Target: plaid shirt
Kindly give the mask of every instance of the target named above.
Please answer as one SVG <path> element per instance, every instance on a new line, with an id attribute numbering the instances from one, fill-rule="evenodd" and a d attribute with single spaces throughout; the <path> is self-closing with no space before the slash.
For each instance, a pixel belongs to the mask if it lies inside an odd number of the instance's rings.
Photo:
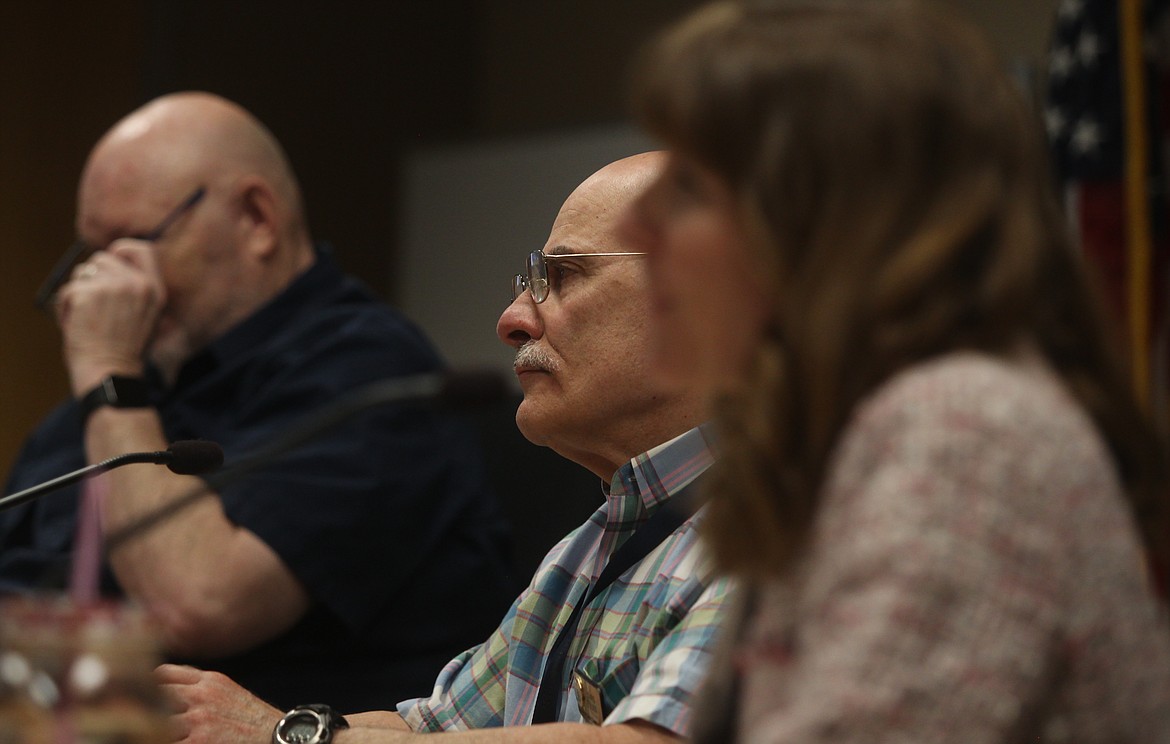
<path id="1" fill-rule="evenodd" d="M 488 641 L 453 659 L 439 675 L 431 697 L 399 703 L 398 711 L 415 731 L 456 730 L 530 724 L 546 656 L 577 602 L 581 601 L 612 555 L 656 509 L 710 466 L 713 458 L 701 430 L 695 429 L 632 460 L 615 473 L 604 504 L 588 521 L 555 546 L 542 563 L 529 587 L 522 593 Z M 699 548 L 695 515 L 601 593 L 585 610 L 569 650 L 561 686 L 560 721 L 582 722 L 570 684 L 572 666 L 600 685 L 606 725 L 644 719 L 685 737 L 690 731 L 693 698 L 705 674 L 717 629 L 725 610 L 729 586 L 726 579 L 713 580 L 710 564 Z"/>

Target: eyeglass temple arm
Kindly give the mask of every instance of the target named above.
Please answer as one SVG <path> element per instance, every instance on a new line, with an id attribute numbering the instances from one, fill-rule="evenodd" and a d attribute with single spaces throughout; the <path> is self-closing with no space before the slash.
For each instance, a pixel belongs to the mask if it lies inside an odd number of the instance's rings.
<path id="1" fill-rule="evenodd" d="M 153 231 L 143 237 L 143 239 L 152 242 L 158 240 L 169 228 L 173 223 L 202 199 L 206 193 L 206 188 L 201 186 L 194 191 L 168 214 L 163 219 Z"/>
<path id="2" fill-rule="evenodd" d="M 600 252 L 598 253 L 572 253 L 550 254 L 542 254 L 546 261 L 554 261 L 558 259 L 596 256 L 600 257 L 615 256 L 628 256 L 647 255 L 647 252 Z"/>
<path id="3" fill-rule="evenodd" d="M 65 252 L 56 263 L 48 276 L 38 289 L 34 298 L 35 305 L 40 309 L 46 309 L 59 289 L 66 281 L 71 270 L 79 258 L 85 251 L 87 247 L 84 241 L 76 240 Z"/>

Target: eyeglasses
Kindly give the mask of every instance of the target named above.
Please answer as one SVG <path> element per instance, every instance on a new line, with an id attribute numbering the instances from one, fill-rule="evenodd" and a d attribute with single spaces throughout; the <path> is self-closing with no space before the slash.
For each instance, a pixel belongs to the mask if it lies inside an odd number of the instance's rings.
<path id="1" fill-rule="evenodd" d="M 60 259 L 37 291 L 34 300 L 37 307 L 44 310 L 48 308 L 60 287 L 66 282 L 74 266 L 81 260 L 95 251 L 84 241 L 79 239 L 74 242 Z M 160 240 L 171 226 L 181 217 L 201 201 L 206 194 L 206 187 L 200 186 L 193 191 L 161 220 L 156 227 L 146 233 L 129 236 L 136 239 L 152 242 Z"/>
<path id="2" fill-rule="evenodd" d="M 554 263 L 562 259 L 575 258 L 625 256 L 635 256 L 646 255 L 645 252 L 610 252 L 588 253 L 573 253 L 545 255 L 543 250 L 537 250 L 530 253 L 527 258 L 527 274 L 515 274 L 512 281 L 512 301 L 518 299 L 524 291 L 528 290 L 536 304 L 543 303 L 547 298 L 551 289 L 548 268 L 549 262 Z"/>

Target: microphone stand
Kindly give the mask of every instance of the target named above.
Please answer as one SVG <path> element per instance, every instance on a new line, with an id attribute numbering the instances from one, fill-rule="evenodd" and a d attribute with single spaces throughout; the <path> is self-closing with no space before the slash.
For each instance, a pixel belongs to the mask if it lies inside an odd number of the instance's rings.
<path id="1" fill-rule="evenodd" d="M 139 463 L 166 464 L 174 455 L 168 451 L 156 451 L 123 454 L 77 470 L 12 494 L 0 498 L 0 511 L 17 506 L 58 488 L 74 483 L 92 475 L 99 474 L 123 465 Z"/>
<path id="2" fill-rule="evenodd" d="M 332 404 L 304 418 L 277 440 L 246 455 L 232 464 L 205 478 L 202 483 L 183 495 L 117 530 L 107 534 L 104 545 L 107 557 L 124 543 L 145 532 L 204 497 L 262 467 L 360 413 L 379 406 L 395 403 L 436 403 L 457 409 L 472 407 L 500 399 L 506 394 L 507 388 L 501 377 L 493 372 L 473 372 L 451 374 L 426 374 L 374 382 L 353 391 Z"/>

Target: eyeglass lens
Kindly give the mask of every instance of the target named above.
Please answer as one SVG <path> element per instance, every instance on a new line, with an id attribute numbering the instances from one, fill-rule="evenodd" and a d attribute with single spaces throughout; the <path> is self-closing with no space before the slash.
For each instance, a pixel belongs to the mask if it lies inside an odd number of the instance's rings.
<path id="1" fill-rule="evenodd" d="M 542 251 L 538 250 L 529 254 L 526 261 L 527 274 L 514 274 L 512 281 L 512 301 L 518 299 L 525 290 L 530 291 L 535 302 L 540 305 L 548 296 L 550 287 L 547 266 L 547 260 Z"/>
<path id="2" fill-rule="evenodd" d="M 541 303 L 547 298 L 549 291 L 549 279 L 546 258 L 542 251 L 538 250 L 530 253 L 527 259 L 527 271 L 528 287 L 536 303 Z"/>

